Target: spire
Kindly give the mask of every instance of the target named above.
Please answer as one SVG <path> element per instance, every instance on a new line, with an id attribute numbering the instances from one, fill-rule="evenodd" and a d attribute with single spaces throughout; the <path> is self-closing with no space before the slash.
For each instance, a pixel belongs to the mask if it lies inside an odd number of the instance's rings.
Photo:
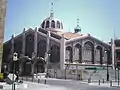
<path id="1" fill-rule="evenodd" d="M 50 17 L 53 17 L 54 14 L 53 9 L 53 5 L 54 5 L 52 1 L 51 3 L 51 11 L 50 9 L 51 13 L 50 11 Z"/>
<path id="2" fill-rule="evenodd" d="M 79 25 L 79 18 L 77 18 L 77 25 L 75 29 L 74 28 L 74 33 L 77 33 L 81 31 L 81 29 Z"/>

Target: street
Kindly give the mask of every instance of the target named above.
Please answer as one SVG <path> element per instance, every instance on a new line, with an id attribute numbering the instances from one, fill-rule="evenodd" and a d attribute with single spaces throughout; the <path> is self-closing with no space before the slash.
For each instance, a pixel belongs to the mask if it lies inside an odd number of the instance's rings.
<path id="1" fill-rule="evenodd" d="M 120 88 L 120 87 L 107 87 L 99 86 L 89 85 L 86 83 L 82 83 L 79 81 L 71 80 L 57 79 L 52 79 L 48 78 L 46 82 L 47 83 L 45 84 L 44 84 L 45 82 L 44 80 L 40 80 L 40 83 L 37 85 L 41 84 L 39 85 L 43 84 L 44 85 L 47 85 L 58 87 L 60 88 L 60 87 L 65 89 L 66 90 L 119 90 Z M 26 79 L 30 82 L 28 83 L 32 82 L 30 77 L 29 79 Z M 34 82 L 38 83 L 38 80 L 36 79 L 34 79 Z M 34 87 L 33 84 L 32 86 Z"/>

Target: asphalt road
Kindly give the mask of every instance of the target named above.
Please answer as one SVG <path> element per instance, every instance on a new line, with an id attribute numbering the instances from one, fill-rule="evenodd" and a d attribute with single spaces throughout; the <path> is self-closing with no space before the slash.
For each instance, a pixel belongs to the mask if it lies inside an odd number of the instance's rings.
<path id="1" fill-rule="evenodd" d="M 47 79 L 46 82 L 46 84 L 51 85 L 57 86 L 61 87 L 59 86 L 64 87 L 68 88 L 66 89 L 69 90 L 120 90 L 120 87 L 109 87 L 95 86 L 91 86 L 87 84 L 81 83 L 79 82 L 81 81 L 70 80 L 56 79 Z M 45 80 L 40 80 L 40 83 L 45 83 Z M 31 82 L 33 80 L 30 78 L 26 80 L 29 81 Z M 34 79 L 34 82 L 38 83 L 38 80 L 36 79 Z"/>

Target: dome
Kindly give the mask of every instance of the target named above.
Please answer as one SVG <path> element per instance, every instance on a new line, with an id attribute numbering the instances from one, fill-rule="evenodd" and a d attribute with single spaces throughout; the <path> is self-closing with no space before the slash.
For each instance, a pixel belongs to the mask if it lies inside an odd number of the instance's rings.
<path id="1" fill-rule="evenodd" d="M 59 19 L 54 17 L 52 12 L 49 17 L 44 20 L 41 25 L 41 28 L 43 28 L 47 30 L 56 31 L 63 31 L 63 26 L 61 20 L 59 20 Z"/>

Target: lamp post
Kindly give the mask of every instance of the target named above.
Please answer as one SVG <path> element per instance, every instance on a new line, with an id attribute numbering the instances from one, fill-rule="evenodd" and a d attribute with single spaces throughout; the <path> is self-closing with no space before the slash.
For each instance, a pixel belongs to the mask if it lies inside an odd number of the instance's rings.
<path id="1" fill-rule="evenodd" d="M 13 79 L 12 90 L 15 90 L 15 82 L 14 78 L 15 72 L 15 61 L 19 60 L 18 59 L 17 56 L 18 58 L 18 54 L 15 52 L 13 55 Z"/>
<path id="2" fill-rule="evenodd" d="M 109 81 L 108 58 L 107 58 L 107 81 Z M 105 51 L 105 54 L 109 53 L 107 51 Z M 108 56 L 107 56 L 108 57 Z"/>
<path id="3" fill-rule="evenodd" d="M 118 87 L 119 85 L 119 65 L 118 67 Z"/>
<path id="4" fill-rule="evenodd" d="M 119 85 L 119 74 L 120 62 L 118 61 L 117 60 L 117 64 L 118 74 L 118 87 Z"/>

